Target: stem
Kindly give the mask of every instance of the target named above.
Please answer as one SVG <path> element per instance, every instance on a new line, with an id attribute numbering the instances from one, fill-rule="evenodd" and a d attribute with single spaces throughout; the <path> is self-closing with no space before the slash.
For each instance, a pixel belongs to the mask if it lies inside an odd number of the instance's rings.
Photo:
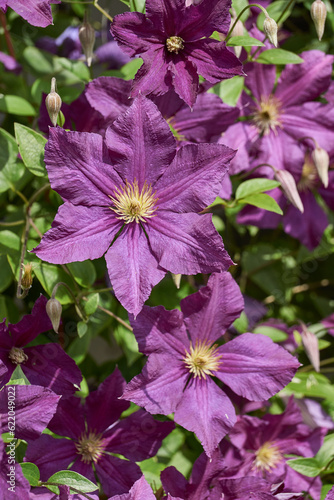
<path id="1" fill-rule="evenodd" d="M 130 331 L 132 332 L 133 330 L 131 326 L 129 325 L 122 319 L 110 311 L 98 305 L 98 309 L 99 309 L 104 312 L 108 315 L 115 319 L 117 321 Z M 83 296 L 83 300 L 87 301 L 88 299 L 84 297 Z"/>
<path id="2" fill-rule="evenodd" d="M 23 220 L 18 220 L 20 221 L 10 222 L 0 222 L 0 226 L 4 226 L 8 227 L 11 226 L 15 226 L 24 224 L 25 221 Z"/>
<path id="3" fill-rule="evenodd" d="M 4 31 L 5 38 L 9 53 L 11 57 L 16 60 L 16 59 L 14 48 L 11 39 L 10 34 L 7 28 L 6 16 L 0 9 L 0 21 Z"/>
<path id="4" fill-rule="evenodd" d="M 244 12 L 248 9 L 252 7 L 257 7 L 262 10 L 266 17 L 269 17 L 268 13 L 264 7 L 258 4 L 251 4 L 242 9 L 241 11 L 235 20 L 227 35 L 225 39 L 226 44 L 227 42 L 231 36 L 231 34 L 237 23 L 240 19 Z"/>
<path id="5" fill-rule="evenodd" d="M 98 0 L 94 0 L 94 7 L 96 8 L 106 17 L 112 22 L 113 22 L 113 18 L 98 4 Z"/>
<path id="6" fill-rule="evenodd" d="M 81 307 L 79 302 L 77 298 L 73 293 L 70 287 L 64 282 L 58 282 L 53 289 L 51 297 L 51 299 L 55 299 L 55 296 L 60 285 L 61 286 L 65 286 L 68 291 L 73 299 L 76 305 L 81 319 L 86 322 L 88 319 L 85 313 Z"/>
<path id="7" fill-rule="evenodd" d="M 89 500 L 93 500 L 93 498 L 80 490 L 75 488 L 72 486 L 70 486 L 70 490 L 83 496 Z M 64 486 L 63 484 L 57 483 L 44 482 L 40 482 L 40 486 L 46 486 L 44 487 L 50 486 L 54 486 L 58 487 L 60 486 Z"/>

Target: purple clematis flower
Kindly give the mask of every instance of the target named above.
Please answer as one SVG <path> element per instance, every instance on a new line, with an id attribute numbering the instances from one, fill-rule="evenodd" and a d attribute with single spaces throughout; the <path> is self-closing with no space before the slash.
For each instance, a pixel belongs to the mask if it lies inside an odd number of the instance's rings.
<path id="1" fill-rule="evenodd" d="M 97 389 L 88 396 L 83 406 L 79 399 L 74 397 L 60 400 L 56 414 L 49 425 L 50 430 L 61 436 L 67 436 L 63 439 L 55 439 L 45 434 L 29 445 L 25 460 L 34 462 L 40 469 L 42 480 L 46 480 L 51 475 L 57 471 L 67 469 L 72 462 L 71 469 L 83 475 L 95 483 L 93 465 L 106 495 L 128 493 L 134 482 L 141 477 L 140 469 L 134 462 L 143 460 L 153 456 L 157 453 L 162 441 L 174 428 L 173 422 L 159 422 L 153 419 L 151 415 L 142 410 L 136 412 L 125 418 L 120 420 L 121 413 L 129 407 L 129 403 L 119 399 L 125 386 L 125 381 L 117 368 Z M 130 461 L 123 460 L 111 454 L 121 454 Z"/>
<path id="2" fill-rule="evenodd" d="M 7 384 L 17 365 L 20 365 L 22 370 L 28 379 L 32 384 L 41 385 L 50 389 L 57 394 L 72 394 L 80 385 L 82 377 L 79 369 L 73 359 L 69 357 L 59 345 L 55 343 L 51 343 L 30 347 L 24 347 L 40 334 L 52 329 L 52 324 L 46 312 L 46 306 L 47 300 L 44 296 L 40 296 L 35 303 L 31 315 L 24 316 L 20 322 L 6 326 L 5 319 L 0 325 L 0 358 L 7 368 L 7 372 L 0 378 L 0 388 Z"/>
<path id="3" fill-rule="evenodd" d="M 21 500 L 30 500 L 30 486 L 28 481 L 24 476 L 20 465 L 15 462 L 15 453 L 8 455 L 5 449 L 5 444 L 0 437 L 0 484 L 1 500 L 12 500 L 17 497 Z M 11 447 L 9 451 L 11 452 Z"/>
<path id="4" fill-rule="evenodd" d="M 219 191 L 222 179 L 235 152 L 224 146 L 213 144 L 185 145 L 176 152 L 175 140 L 168 126 L 154 104 L 144 97 L 139 96 L 125 114 L 121 115 L 107 130 L 105 140 L 98 134 L 67 132 L 59 128 L 50 129 L 50 138 L 46 148 L 45 159 L 52 188 L 62 196 L 65 202 L 60 208 L 51 229 L 44 236 L 40 245 L 33 251 L 43 260 L 54 263 L 65 263 L 98 258 L 105 254 L 109 275 L 116 296 L 129 312 L 138 314 L 149 295 L 153 286 L 163 278 L 167 270 L 175 274 L 192 274 L 226 270 L 232 263 L 217 232 L 212 223 L 210 214 L 198 215 L 206 206 L 213 202 Z"/>
<path id="5" fill-rule="evenodd" d="M 241 63 L 232 52 L 227 49 L 225 43 L 209 38 L 212 33 L 216 30 L 226 35 L 229 29 L 230 19 L 229 9 L 231 5 L 230 0 L 204 0 L 197 5 L 186 6 L 185 0 L 146 0 L 146 15 L 136 12 L 124 13 L 116 16 L 111 26 L 111 31 L 117 41 L 125 52 L 132 57 L 140 54 L 144 63 L 137 73 L 133 85 L 131 94 L 133 98 L 140 93 L 147 95 L 162 95 L 172 89 L 191 107 L 195 103 L 199 84 L 198 73 L 211 83 L 216 83 L 224 79 L 243 74 Z"/>
<path id="6" fill-rule="evenodd" d="M 5 13 L 8 7 L 12 8 L 18 14 L 22 17 L 30 24 L 36 26 L 45 27 L 53 23 L 52 17 L 51 6 L 50 4 L 54 3 L 55 4 L 60 3 L 60 0 L 0 0 L 0 7 Z"/>
<path id="7" fill-rule="evenodd" d="M 187 429 L 195 433 L 201 442 L 207 455 L 211 456 L 220 441 L 232 428 L 236 420 L 235 410 L 230 400 L 221 388 L 210 377 L 215 376 L 237 394 L 257 401 L 266 400 L 285 386 L 292 378 L 299 365 L 296 359 L 265 336 L 246 333 L 220 346 L 216 342 L 231 324 L 240 314 L 243 308 L 243 300 L 237 285 L 229 273 L 214 274 L 210 278 L 206 287 L 181 301 L 181 312 L 177 310 L 167 311 L 161 306 L 150 308 L 145 306 L 136 321 L 131 320 L 140 351 L 149 356 L 143 371 L 128 384 L 122 397 L 144 407 L 148 411 L 155 414 L 160 413 L 167 415 L 175 411 L 175 421 Z"/>
<path id="8" fill-rule="evenodd" d="M 219 482 L 222 488 L 224 500 L 249 500 L 305 500 L 303 495 L 300 493 L 286 492 L 282 492 L 282 485 L 273 485 L 269 482 L 263 479 L 250 476 L 248 476 L 235 479 L 224 479 Z"/>

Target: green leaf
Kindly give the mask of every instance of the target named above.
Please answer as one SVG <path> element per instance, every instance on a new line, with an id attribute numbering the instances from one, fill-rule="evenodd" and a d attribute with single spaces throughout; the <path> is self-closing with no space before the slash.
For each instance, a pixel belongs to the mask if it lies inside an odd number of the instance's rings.
<path id="1" fill-rule="evenodd" d="M 237 201 L 240 203 L 250 204 L 259 208 L 276 213 L 283 216 L 283 212 L 277 203 L 272 197 L 267 194 L 259 193 L 260 194 L 251 195 Z"/>
<path id="2" fill-rule="evenodd" d="M 300 64 L 304 62 L 302 58 L 292 52 L 283 49 L 275 48 L 266 50 L 259 54 L 259 55 L 256 59 L 256 63 L 281 65 L 290 64 Z"/>
<path id="3" fill-rule="evenodd" d="M 7 289 L 8 287 L 11 283 L 13 279 L 13 273 L 9 264 L 6 256 L 4 255 L 0 255 L 0 293 Z"/>
<path id="4" fill-rule="evenodd" d="M 96 277 L 96 273 L 94 265 L 91 261 L 88 260 L 83 262 L 74 262 L 67 265 L 75 280 L 80 286 L 88 288 L 95 283 Z"/>
<path id="5" fill-rule="evenodd" d="M 77 325 L 77 330 L 79 338 L 81 338 L 86 334 L 88 330 L 88 326 L 86 322 L 80 321 Z"/>
<path id="6" fill-rule="evenodd" d="M 14 126 L 15 130 L 15 134 L 20 153 L 24 163 L 30 172 L 39 177 L 44 176 L 47 174 L 43 158 L 44 158 L 44 150 L 47 140 L 42 135 L 27 127 L 16 122 Z"/>
<path id="7" fill-rule="evenodd" d="M 72 342 L 67 350 L 67 354 L 73 358 L 78 365 L 84 361 L 86 357 L 90 344 L 91 336 L 88 325 L 88 330 L 86 334 L 82 338 L 78 337 Z"/>
<path id="8" fill-rule="evenodd" d="M 92 315 L 96 310 L 99 304 L 99 293 L 96 293 L 89 295 L 88 300 L 84 302 L 84 309 L 87 315 Z"/>
<path id="9" fill-rule="evenodd" d="M 6 385 L 31 385 L 29 381 L 23 371 L 20 365 L 17 365 L 14 371 L 11 376 L 10 380 L 9 381 Z"/>
<path id="10" fill-rule="evenodd" d="M 254 179 L 250 179 L 245 181 L 239 185 L 236 191 L 235 197 L 237 200 L 243 198 L 247 196 L 265 192 L 270 190 L 280 185 L 281 184 L 277 181 L 264 178 L 256 178 Z"/>
<path id="11" fill-rule="evenodd" d="M 312 372 L 305 373 L 297 373 L 290 383 L 284 388 L 284 392 L 288 394 L 293 394 L 297 397 L 314 397 L 327 399 L 334 400 L 334 387 L 324 375 L 318 373 Z"/>
<path id="12" fill-rule="evenodd" d="M 282 24 L 290 15 L 294 7 L 294 1 L 287 7 L 287 0 L 277 0 L 279 1 L 272 2 L 266 9 L 270 17 L 274 19 L 277 23 L 278 18 L 280 17 L 279 23 Z M 257 27 L 261 30 L 263 30 L 263 25 L 265 17 L 264 13 L 260 10 L 257 20 Z M 286 9 L 282 17 L 282 12 L 285 8 Z"/>
<path id="13" fill-rule="evenodd" d="M 235 106 L 238 101 L 244 86 L 244 77 L 239 76 L 235 76 L 235 77 L 225 80 L 216 85 L 207 92 L 216 93 L 223 101 L 225 103 L 231 106 Z"/>
<path id="14" fill-rule="evenodd" d="M 61 485 L 65 485 L 78 490 L 83 493 L 88 493 L 96 490 L 97 488 L 96 484 L 93 483 L 87 479 L 87 478 L 76 472 L 68 470 L 64 470 L 56 473 L 51 476 L 46 483 L 42 483 L 53 491 L 49 485 L 48 487 L 48 483 L 56 483 Z M 69 493 L 75 493 L 73 490 Z"/>
<path id="15" fill-rule="evenodd" d="M 25 172 L 25 168 L 21 162 L 17 160 L 18 148 L 14 137 L 4 130 L 0 128 L 0 193 L 6 191 L 10 188 L 14 187 L 15 183 L 23 176 Z"/>
<path id="16" fill-rule="evenodd" d="M 267 326 L 258 326 L 260 327 L 256 327 L 253 331 L 253 333 L 257 334 L 261 334 L 265 335 L 269 337 L 275 342 L 281 342 L 287 339 L 289 335 L 285 332 L 279 329 L 273 327 Z"/>
<path id="17" fill-rule="evenodd" d="M 145 12 L 145 0 L 129 0 L 129 6 L 131 11 L 143 13 Z"/>
<path id="18" fill-rule="evenodd" d="M 14 95 L 8 95 L 0 94 L 0 110 L 1 112 L 13 114 L 23 116 L 35 116 L 36 112 L 32 105 L 28 101 L 21 97 Z"/>
<path id="19" fill-rule="evenodd" d="M 40 474 L 38 467 L 33 463 L 27 462 L 25 462 L 20 464 L 24 476 L 28 481 L 31 486 L 39 486 Z"/>
<path id="20" fill-rule="evenodd" d="M 244 8 L 249 6 L 249 2 L 246 0 L 233 0 L 232 2 L 232 6 L 235 10 L 237 15 L 241 14 L 240 13 Z M 241 17 L 241 21 L 244 22 L 246 21 L 250 14 L 250 10 L 249 8 L 245 10 Z"/>
<path id="21" fill-rule="evenodd" d="M 323 445 L 321 447 L 317 453 L 315 457 L 317 461 L 321 467 L 326 467 L 330 460 L 333 458 L 334 454 L 334 434 L 330 434 L 330 435 L 325 436 Z"/>
<path id="22" fill-rule="evenodd" d="M 235 36 L 230 38 L 226 44 L 228 46 L 245 46 L 243 47 L 250 46 L 266 46 L 262 42 L 255 38 L 248 36 Z"/>
<path id="23" fill-rule="evenodd" d="M 322 469 L 318 462 L 315 458 L 298 458 L 296 459 L 287 460 L 287 464 L 294 470 L 305 476 L 310 477 L 317 477 L 321 473 Z"/>
<path id="24" fill-rule="evenodd" d="M 248 331 L 248 320 L 247 316 L 244 311 L 243 311 L 240 316 L 240 317 L 235 320 L 232 326 L 237 329 L 239 333 L 244 333 Z"/>
<path id="25" fill-rule="evenodd" d="M 20 241 L 20 237 L 16 234 L 8 230 L 2 230 L 4 231 L 0 231 L 0 255 L 12 255 L 16 256 L 19 253 L 21 244 Z"/>
<path id="26" fill-rule="evenodd" d="M 24 49 L 23 54 L 23 59 L 33 71 L 35 73 L 38 75 L 49 75 L 54 74 L 54 69 L 53 56 L 46 52 L 40 50 L 33 46 L 29 46 Z"/>
<path id="27" fill-rule="evenodd" d="M 66 272 L 60 267 L 56 265 L 44 262 L 40 262 L 38 266 L 34 267 L 34 271 L 35 275 L 48 295 L 51 296 L 54 286 L 59 282 L 65 282 L 72 290 L 73 284 L 72 280 Z M 73 303 L 73 299 L 72 297 L 64 286 L 60 286 L 57 291 L 56 297 L 62 305 Z"/>

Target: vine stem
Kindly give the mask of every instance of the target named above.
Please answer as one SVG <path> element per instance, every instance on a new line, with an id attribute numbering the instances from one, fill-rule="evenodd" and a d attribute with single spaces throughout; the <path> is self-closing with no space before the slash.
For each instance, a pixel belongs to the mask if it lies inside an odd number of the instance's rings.
<path id="1" fill-rule="evenodd" d="M 108 315 L 115 319 L 117 321 L 123 326 L 132 332 L 133 330 L 131 326 L 129 325 L 122 319 L 110 311 L 98 305 L 98 309 L 104 312 Z M 85 297 L 83 297 L 83 300 L 87 301 L 88 299 Z"/>
<path id="2" fill-rule="evenodd" d="M 94 7 L 98 9 L 104 16 L 112 22 L 113 22 L 113 18 L 98 4 L 98 0 L 94 0 L 94 4 L 93 2 Z"/>
<path id="3" fill-rule="evenodd" d="M 0 21 L 3 28 L 6 42 L 10 56 L 14 58 L 16 60 L 15 52 L 14 49 L 10 35 L 10 34 L 7 27 L 6 17 L 4 13 L 0 10 Z"/>
<path id="4" fill-rule="evenodd" d="M 79 302 L 77 298 L 73 293 L 70 287 L 64 282 L 58 282 L 54 287 L 51 295 L 51 299 L 55 299 L 55 296 L 60 285 L 61 286 L 65 286 L 65 287 L 68 291 L 73 299 L 76 305 L 80 316 L 82 320 L 86 322 L 88 319 L 85 313 L 81 307 Z"/>
<path id="5" fill-rule="evenodd" d="M 262 6 L 258 4 L 251 4 L 243 8 L 235 20 L 227 35 L 225 39 L 225 42 L 227 42 L 231 36 L 231 34 L 237 23 L 240 19 L 244 12 L 248 9 L 252 7 L 258 7 L 264 13 L 267 18 L 269 17 L 267 10 Z"/>

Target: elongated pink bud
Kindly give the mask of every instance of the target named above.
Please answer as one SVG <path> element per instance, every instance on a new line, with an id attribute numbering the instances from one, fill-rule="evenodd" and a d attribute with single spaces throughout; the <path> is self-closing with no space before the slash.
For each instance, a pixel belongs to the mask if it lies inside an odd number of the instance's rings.
<path id="1" fill-rule="evenodd" d="M 329 156 L 327 152 L 322 148 L 318 146 L 316 146 L 312 153 L 312 158 L 317 170 L 319 177 L 323 184 L 326 189 L 328 186 L 328 178 L 329 160 Z"/>
<path id="2" fill-rule="evenodd" d="M 56 333 L 58 333 L 58 331 L 60 323 L 62 311 L 62 307 L 60 303 L 57 299 L 53 298 L 49 299 L 46 305 L 46 311 L 51 321 L 53 328 Z"/>
<path id="3" fill-rule="evenodd" d="M 46 107 L 51 121 L 54 127 L 55 126 L 57 125 L 57 121 L 58 115 L 60 111 L 62 103 L 61 97 L 59 95 L 56 91 L 56 78 L 53 77 L 51 81 L 51 89 L 45 100 Z"/>
<path id="4" fill-rule="evenodd" d="M 304 208 L 297 188 L 296 183 L 291 173 L 286 170 L 276 170 L 274 175 L 277 181 L 281 182 L 281 187 L 289 201 L 302 213 L 304 212 Z"/>
<path id="5" fill-rule="evenodd" d="M 276 48 L 278 44 L 277 35 L 278 27 L 276 21 L 268 16 L 269 17 L 265 17 L 264 23 L 263 26 L 264 32 L 268 38 L 271 43 L 272 43 Z"/>
<path id="6" fill-rule="evenodd" d="M 301 334 L 302 342 L 306 353 L 316 372 L 320 372 L 320 359 L 318 339 L 315 334 L 310 331 L 305 324 L 301 322 L 302 331 Z"/>
<path id="7" fill-rule="evenodd" d="M 325 27 L 325 23 L 327 14 L 327 9 L 325 3 L 321 0 L 316 0 L 312 3 L 310 11 L 312 19 L 315 25 L 316 30 L 319 40 L 321 40 L 323 36 Z"/>

